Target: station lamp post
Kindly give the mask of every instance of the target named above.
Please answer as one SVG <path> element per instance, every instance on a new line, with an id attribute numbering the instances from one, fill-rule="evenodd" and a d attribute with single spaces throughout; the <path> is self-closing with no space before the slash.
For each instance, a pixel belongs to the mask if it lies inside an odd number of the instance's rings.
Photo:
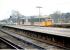
<path id="1" fill-rule="evenodd" d="M 39 9 L 39 17 L 42 17 L 41 16 L 41 14 L 40 9 L 43 7 L 39 6 L 35 7 Z M 39 22 L 40 22 L 40 18 L 39 18 Z"/>

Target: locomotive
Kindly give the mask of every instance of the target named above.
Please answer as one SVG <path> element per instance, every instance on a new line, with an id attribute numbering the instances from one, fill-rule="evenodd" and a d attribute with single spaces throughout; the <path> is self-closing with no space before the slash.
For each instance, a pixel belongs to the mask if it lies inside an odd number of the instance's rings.
<path id="1" fill-rule="evenodd" d="M 64 22 L 60 23 L 54 23 L 54 20 L 50 18 L 44 17 L 34 17 L 32 18 L 28 18 L 20 20 L 20 25 L 26 25 L 30 26 L 28 25 L 33 26 L 37 26 L 50 27 L 61 27 L 66 28 L 70 28 L 70 23 L 62 23 Z"/>
<path id="2" fill-rule="evenodd" d="M 51 26 L 53 25 L 53 20 L 51 18 L 41 17 L 34 17 L 36 18 L 25 19 L 24 24 L 24 25 L 28 25 L 37 26 L 43 26 L 45 27 L 48 26 L 46 27 Z M 25 24 L 26 23 L 28 24 Z"/>

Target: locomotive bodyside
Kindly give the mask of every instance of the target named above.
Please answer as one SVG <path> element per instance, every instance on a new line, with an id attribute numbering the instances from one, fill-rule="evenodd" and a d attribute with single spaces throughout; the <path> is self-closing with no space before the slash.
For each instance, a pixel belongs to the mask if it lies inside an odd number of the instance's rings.
<path id="1" fill-rule="evenodd" d="M 48 27 L 53 25 L 53 24 L 52 20 L 48 19 L 46 20 L 48 21 L 44 21 L 40 24 L 43 24 L 41 25 L 46 27 L 47 26 Z"/>

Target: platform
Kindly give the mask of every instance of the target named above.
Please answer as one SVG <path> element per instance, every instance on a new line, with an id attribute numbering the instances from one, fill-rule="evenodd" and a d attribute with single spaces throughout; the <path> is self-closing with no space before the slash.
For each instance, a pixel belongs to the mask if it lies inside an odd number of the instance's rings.
<path id="1" fill-rule="evenodd" d="M 54 27 L 56 28 L 52 27 L 44 27 L 32 26 L 27 26 L 15 25 L 5 25 L 7 26 L 17 28 L 27 30 L 38 32 L 41 32 L 42 33 L 54 35 L 66 37 L 70 37 L 70 29 L 68 28 L 69 29 L 65 28 L 58 28 Z"/>

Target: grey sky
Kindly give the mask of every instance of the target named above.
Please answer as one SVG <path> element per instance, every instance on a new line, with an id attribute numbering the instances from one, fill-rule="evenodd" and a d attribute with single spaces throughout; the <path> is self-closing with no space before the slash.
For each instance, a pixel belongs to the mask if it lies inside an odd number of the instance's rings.
<path id="1" fill-rule="evenodd" d="M 38 9 L 35 7 L 39 6 L 43 7 L 41 10 L 41 14 L 43 15 L 47 15 L 52 13 L 56 11 L 66 12 L 70 12 L 70 0 L 0 0 L 0 20 L 7 18 L 8 18 L 11 12 L 11 10 L 16 10 L 20 12 L 22 14 L 27 16 L 32 15 L 38 15 Z"/>

